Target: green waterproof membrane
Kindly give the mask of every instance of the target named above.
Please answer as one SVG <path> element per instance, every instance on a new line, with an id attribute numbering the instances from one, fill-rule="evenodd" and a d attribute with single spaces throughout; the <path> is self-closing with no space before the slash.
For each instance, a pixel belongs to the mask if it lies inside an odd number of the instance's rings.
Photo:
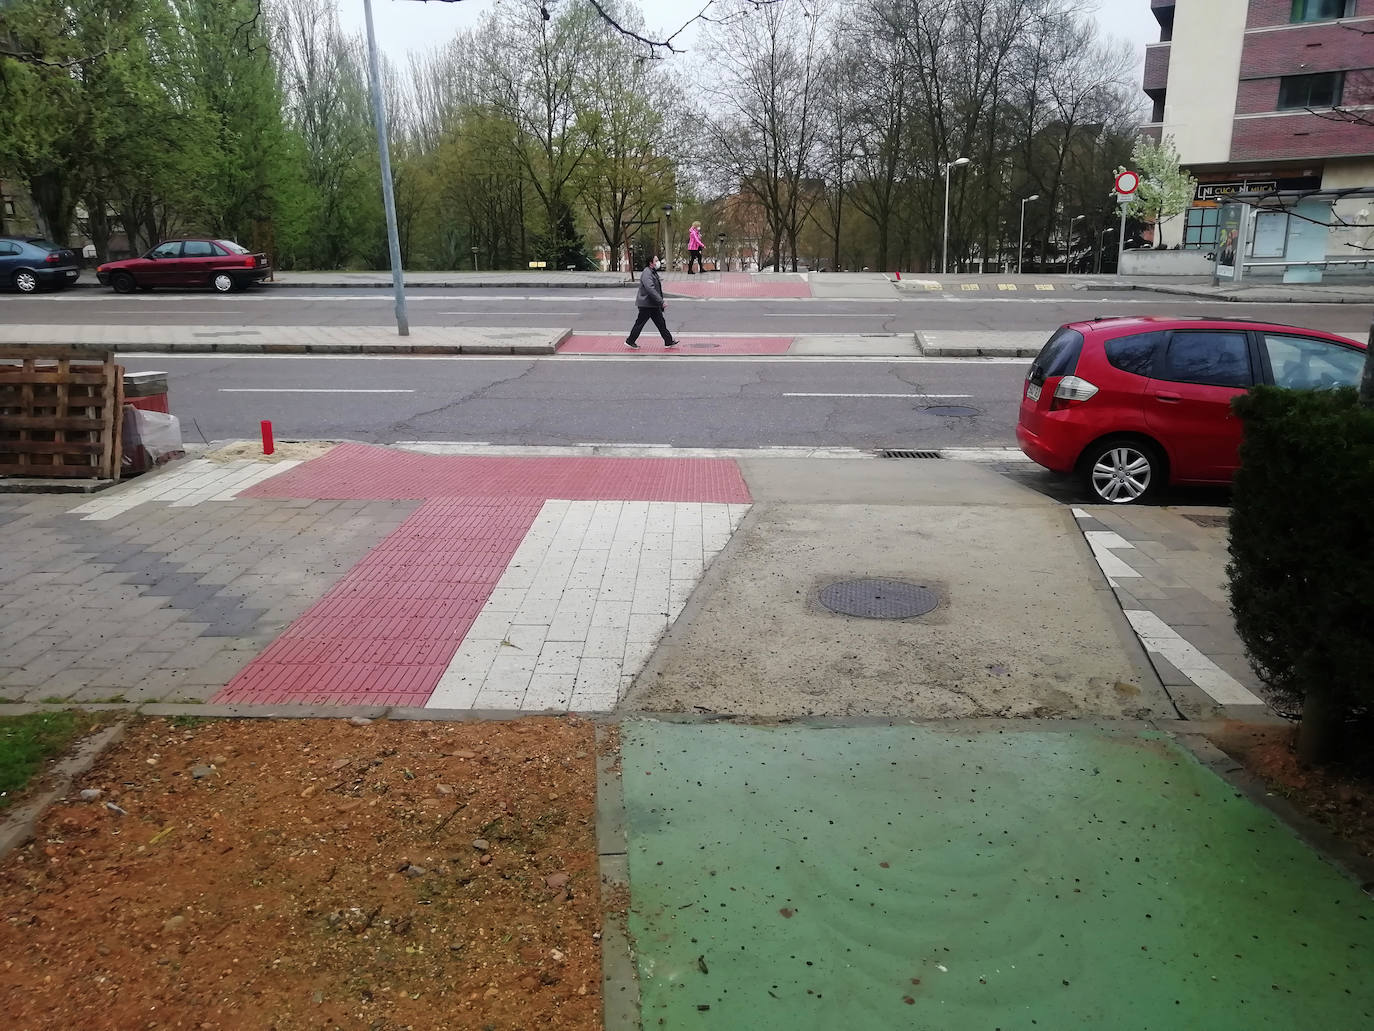
<path id="1" fill-rule="evenodd" d="M 1374 1027 L 1374 903 L 1266 811 L 1255 806 L 1164 735 L 1136 730 L 885 727 L 827 729 L 636 721 L 623 726 L 623 773 L 632 895 L 630 921 L 640 976 L 644 1027 L 743 1029 L 1081 1029 L 1361 1029 Z"/>

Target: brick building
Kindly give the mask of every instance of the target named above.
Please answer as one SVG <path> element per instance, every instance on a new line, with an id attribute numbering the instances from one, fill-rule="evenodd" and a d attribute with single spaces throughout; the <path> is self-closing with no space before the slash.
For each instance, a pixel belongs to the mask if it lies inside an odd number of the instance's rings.
<path id="1" fill-rule="evenodd" d="M 1148 0 L 1161 29 L 1160 42 L 1148 46 L 1142 87 L 1154 103 L 1153 118 L 1144 130 L 1151 137 L 1173 136 L 1182 164 L 1200 181 L 1194 202 L 1186 216 L 1169 220 L 1161 229 L 1162 243 L 1209 250 L 1216 244 L 1218 200 L 1242 190 L 1299 190 L 1374 187 L 1374 0 Z M 1347 221 L 1370 228 L 1369 197 L 1341 201 L 1335 210 Z M 1355 230 L 1332 233 L 1328 250 L 1330 254 L 1351 253 L 1350 242 L 1371 235 Z"/>

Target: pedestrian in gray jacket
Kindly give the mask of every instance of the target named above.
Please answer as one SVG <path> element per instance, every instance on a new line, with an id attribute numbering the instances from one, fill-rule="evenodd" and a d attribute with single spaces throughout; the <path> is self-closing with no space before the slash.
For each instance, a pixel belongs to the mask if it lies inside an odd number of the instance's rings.
<path id="1" fill-rule="evenodd" d="M 632 349 L 638 349 L 638 338 L 646 322 L 652 320 L 664 340 L 664 346 L 668 348 L 676 346 L 678 341 L 671 336 L 664 317 L 666 304 L 658 271 L 660 260 L 656 254 L 647 267 L 642 271 L 636 301 L 638 313 L 625 344 Z"/>

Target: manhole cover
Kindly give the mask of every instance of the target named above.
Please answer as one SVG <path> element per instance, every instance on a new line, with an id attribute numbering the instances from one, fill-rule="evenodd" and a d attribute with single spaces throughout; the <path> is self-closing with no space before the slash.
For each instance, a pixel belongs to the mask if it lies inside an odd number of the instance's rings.
<path id="1" fill-rule="evenodd" d="M 923 411 L 933 415 L 945 417 L 974 417 L 983 414 L 980 410 L 969 406 L 949 405 L 939 405 L 935 406 L 927 406 Z"/>
<path id="2" fill-rule="evenodd" d="M 831 584 L 820 591 L 819 600 L 827 609 L 837 613 L 868 618 L 900 619 L 927 614 L 939 605 L 939 597 L 926 587 L 889 579 L 858 579 Z"/>

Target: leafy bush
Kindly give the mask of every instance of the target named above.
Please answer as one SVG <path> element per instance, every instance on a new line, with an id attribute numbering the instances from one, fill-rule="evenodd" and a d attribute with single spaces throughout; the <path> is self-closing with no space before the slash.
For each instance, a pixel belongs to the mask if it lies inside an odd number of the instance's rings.
<path id="1" fill-rule="evenodd" d="M 1235 480 L 1228 570 L 1236 625 L 1256 673 L 1283 698 L 1303 704 L 1304 724 L 1299 746 L 1305 758 L 1317 759 L 1331 750 L 1337 732 L 1350 717 L 1367 711 L 1374 700 L 1374 529 L 1374 410 L 1359 407 L 1355 390 L 1297 391 L 1261 386 L 1233 403 L 1244 424 L 1241 469 Z"/>

